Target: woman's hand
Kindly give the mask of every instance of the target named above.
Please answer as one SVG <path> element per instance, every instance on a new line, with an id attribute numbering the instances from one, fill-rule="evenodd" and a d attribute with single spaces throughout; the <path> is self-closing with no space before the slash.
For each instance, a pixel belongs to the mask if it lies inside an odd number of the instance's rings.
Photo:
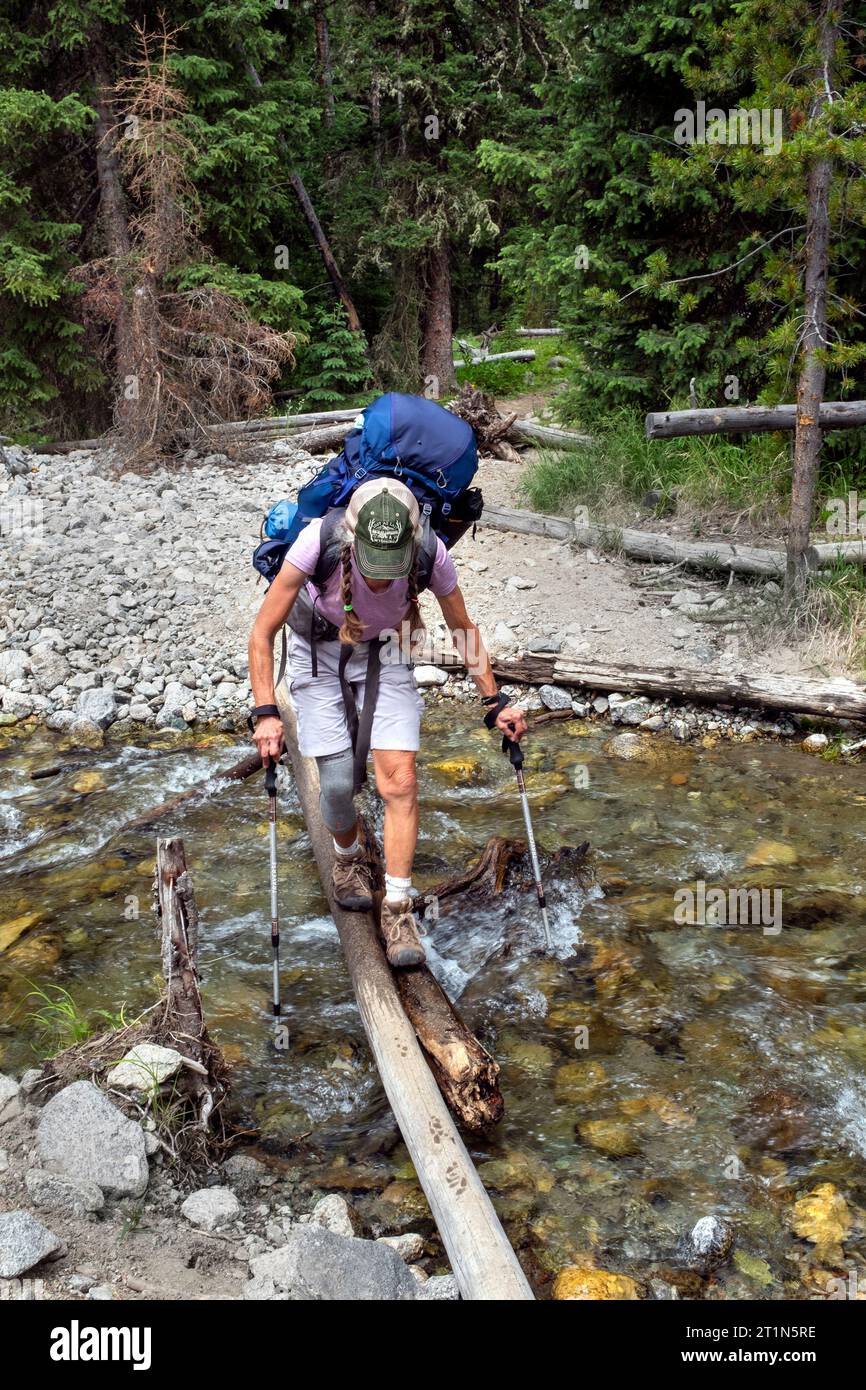
<path id="1" fill-rule="evenodd" d="M 279 759 L 283 750 L 285 741 L 282 723 L 279 718 L 272 716 L 264 716 L 258 720 L 252 736 L 262 760 L 264 766 L 269 758 Z"/>
<path id="2" fill-rule="evenodd" d="M 527 731 L 527 724 L 525 711 L 518 707 L 505 706 L 498 714 L 496 721 L 496 727 L 511 740 L 518 742 Z"/>

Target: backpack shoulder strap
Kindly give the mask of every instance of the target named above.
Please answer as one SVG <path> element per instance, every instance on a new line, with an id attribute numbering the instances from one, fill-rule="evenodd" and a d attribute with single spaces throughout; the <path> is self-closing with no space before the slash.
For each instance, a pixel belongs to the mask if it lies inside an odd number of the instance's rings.
<path id="1" fill-rule="evenodd" d="M 322 521 L 320 532 L 320 555 L 311 578 L 317 588 L 322 589 L 333 572 L 338 562 L 342 545 L 337 533 L 345 515 L 345 508 L 334 508 L 326 513 Z"/>
<path id="2" fill-rule="evenodd" d="M 438 552 L 438 537 L 429 522 L 425 525 L 424 533 L 421 543 L 418 567 L 418 592 L 428 589 Z"/>

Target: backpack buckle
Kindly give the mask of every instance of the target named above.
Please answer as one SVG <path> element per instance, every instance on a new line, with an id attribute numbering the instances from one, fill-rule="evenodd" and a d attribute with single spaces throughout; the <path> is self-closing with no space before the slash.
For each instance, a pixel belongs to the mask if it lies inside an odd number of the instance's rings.
<path id="1" fill-rule="evenodd" d="M 359 480 L 366 476 L 367 476 L 367 470 L 360 466 L 354 473 L 354 477 Z"/>
<path id="2" fill-rule="evenodd" d="M 443 516 L 449 515 L 451 510 L 451 504 L 448 502 L 443 502 L 440 509 Z"/>

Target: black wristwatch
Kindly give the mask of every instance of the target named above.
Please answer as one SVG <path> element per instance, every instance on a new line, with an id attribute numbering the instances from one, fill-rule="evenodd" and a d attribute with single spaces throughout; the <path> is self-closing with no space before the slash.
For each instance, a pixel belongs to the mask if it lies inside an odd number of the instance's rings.
<path id="1" fill-rule="evenodd" d="M 280 711 L 276 705 L 272 704 L 268 704 L 254 707 L 248 718 L 248 726 L 253 732 L 259 719 L 265 717 L 270 717 L 281 718 Z"/>

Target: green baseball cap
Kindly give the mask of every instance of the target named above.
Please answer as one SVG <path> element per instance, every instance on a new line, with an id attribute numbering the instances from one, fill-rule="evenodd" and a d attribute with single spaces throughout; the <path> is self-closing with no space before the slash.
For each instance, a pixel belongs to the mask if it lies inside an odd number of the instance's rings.
<path id="1" fill-rule="evenodd" d="M 377 480 L 374 495 L 366 498 L 360 496 L 370 485 L 357 489 L 347 512 L 347 521 L 352 529 L 355 557 L 359 570 L 366 578 L 383 580 L 407 577 L 412 567 L 415 549 L 415 523 L 410 506 L 394 493 L 407 493 L 407 489 L 401 484 L 384 484 Z"/>

